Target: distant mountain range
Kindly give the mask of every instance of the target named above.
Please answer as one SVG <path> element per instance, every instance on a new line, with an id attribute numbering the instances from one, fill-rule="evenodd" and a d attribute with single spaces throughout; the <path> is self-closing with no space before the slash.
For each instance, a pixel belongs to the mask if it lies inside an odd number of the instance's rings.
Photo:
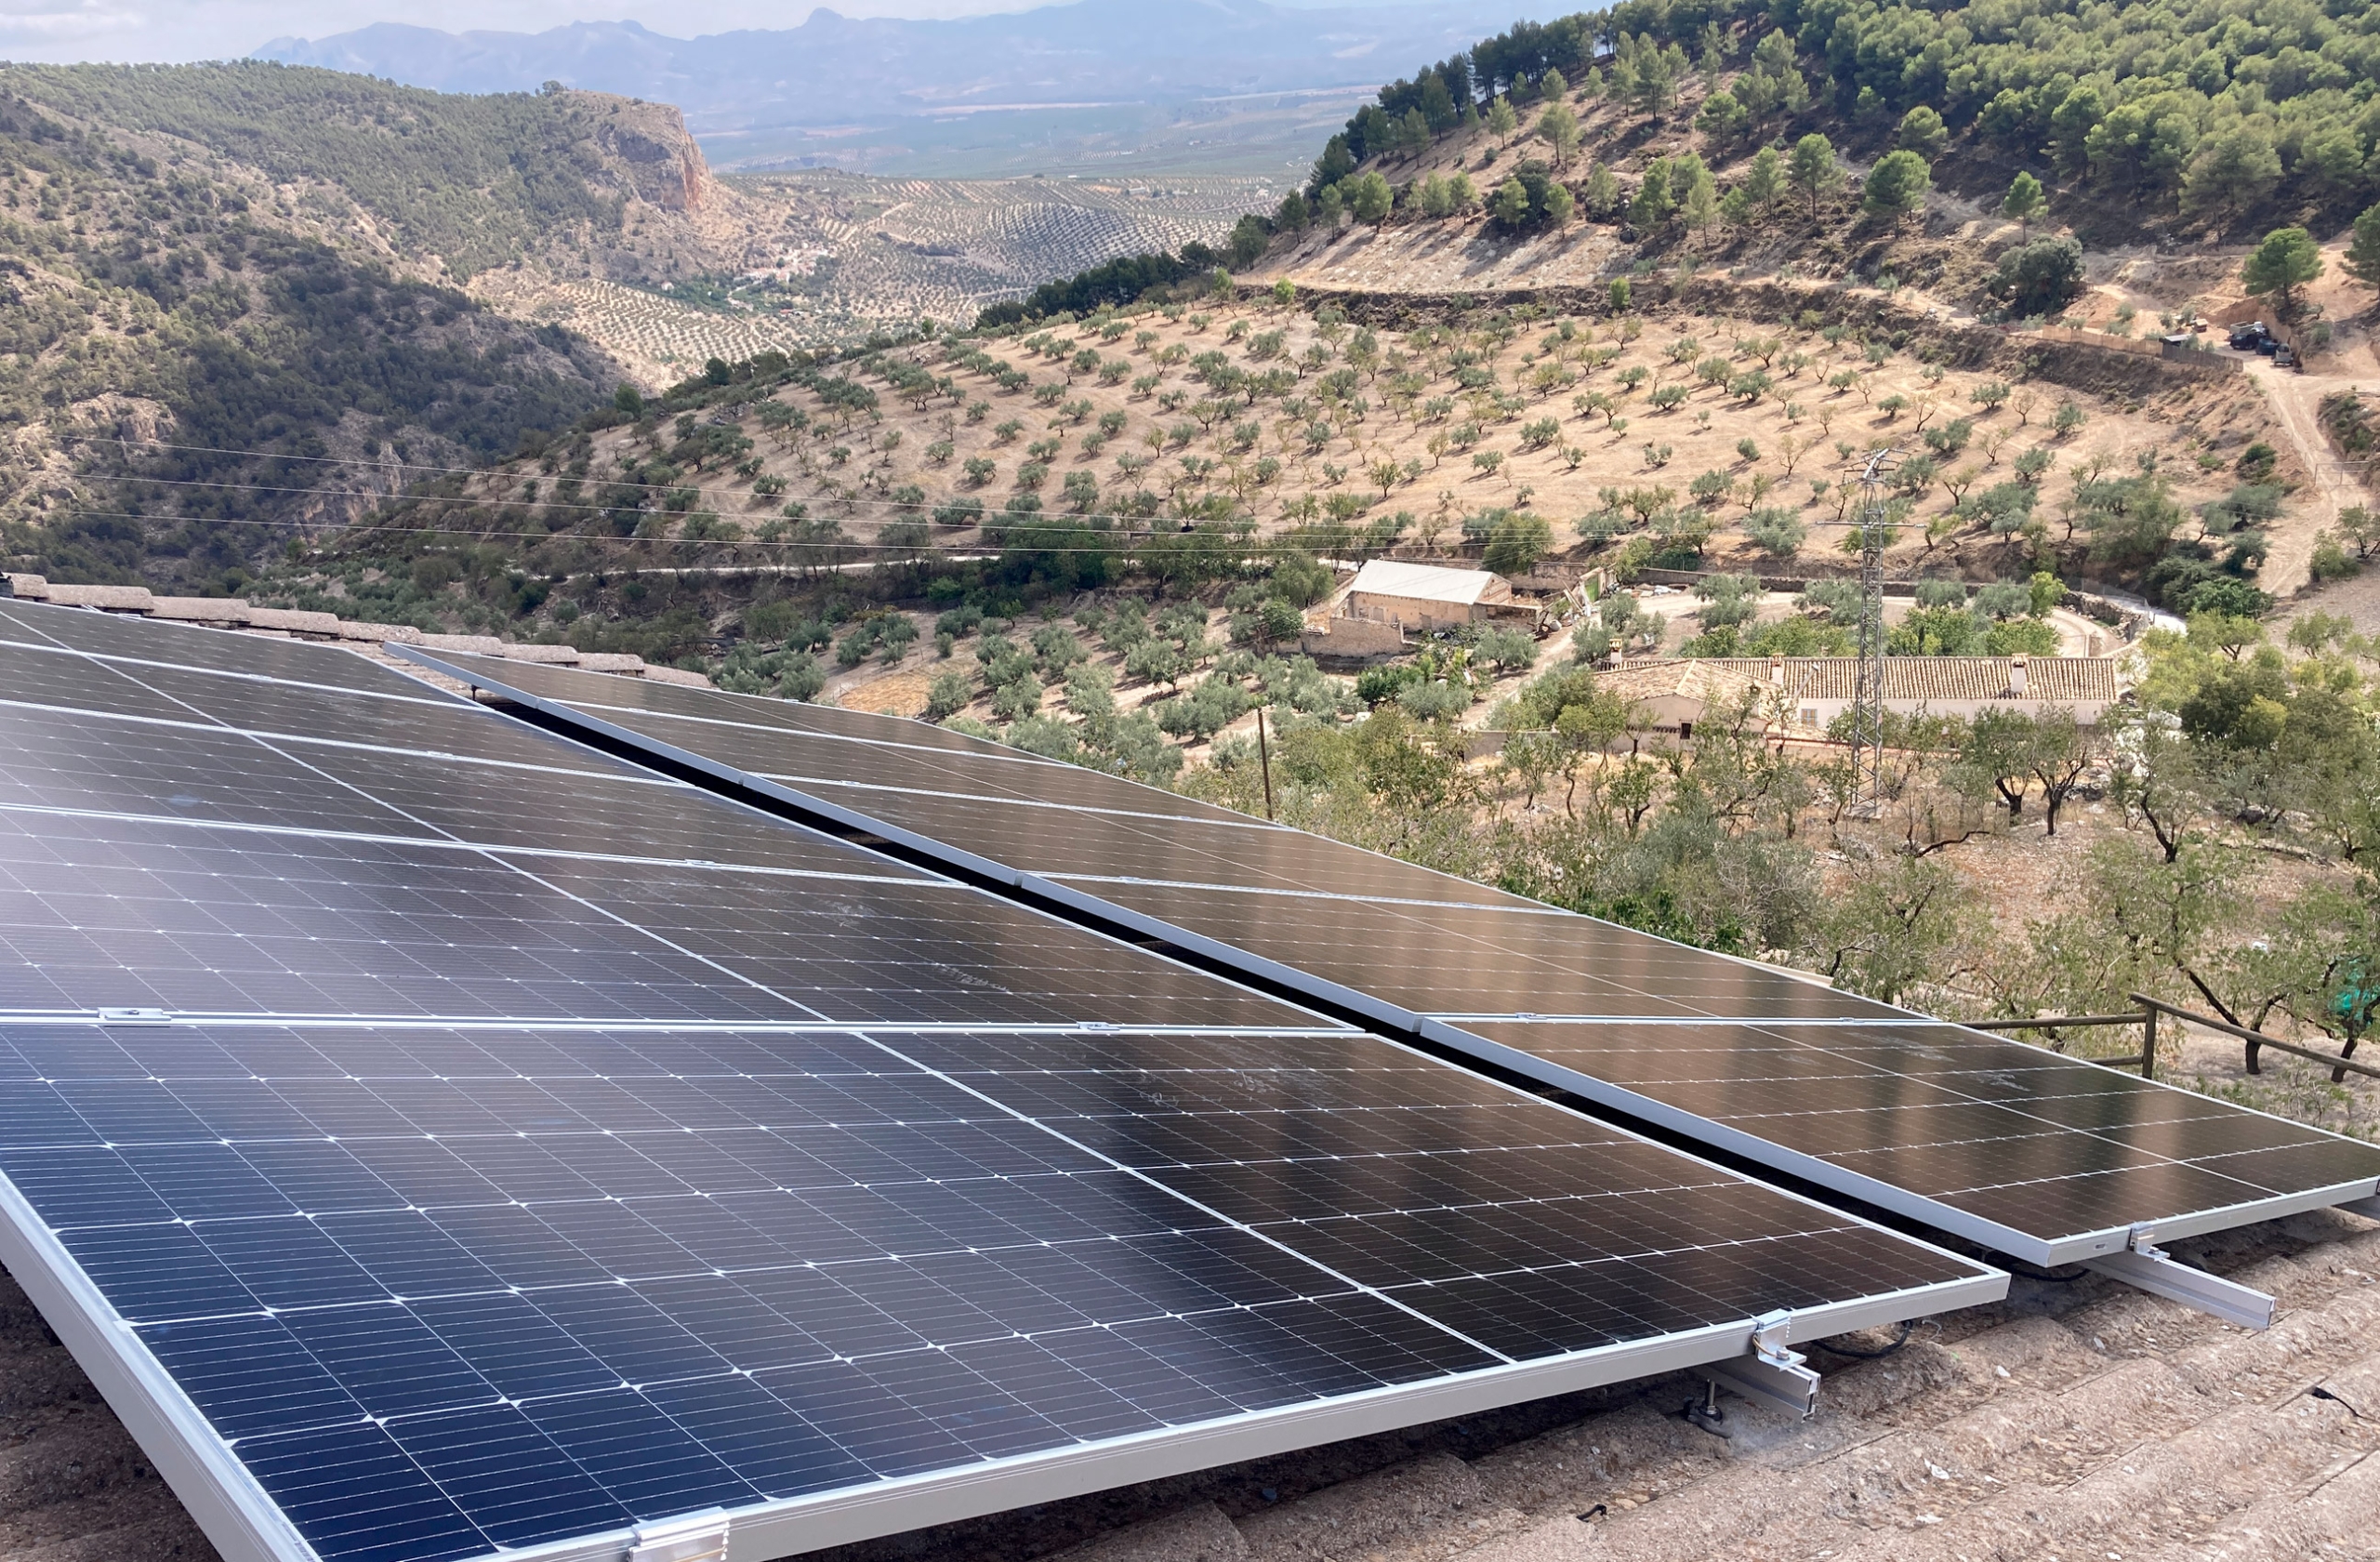
<path id="1" fill-rule="evenodd" d="M 1297 9 L 1250 0 L 1198 0 L 1162 6 L 1141 0 L 1082 0 L 1077 4 L 958 20 L 851 19 L 822 7 L 797 28 L 673 39 L 633 22 L 581 22 L 534 34 L 480 31 L 457 34 L 389 22 L 318 40 L 277 38 L 254 57 L 365 74 L 454 93 L 531 91 L 549 82 L 677 104 L 697 133 L 862 123 L 1016 108 L 1069 109 L 1377 85 L 1459 49 L 1514 20 L 1511 0 L 1443 0 L 1426 5 Z"/>

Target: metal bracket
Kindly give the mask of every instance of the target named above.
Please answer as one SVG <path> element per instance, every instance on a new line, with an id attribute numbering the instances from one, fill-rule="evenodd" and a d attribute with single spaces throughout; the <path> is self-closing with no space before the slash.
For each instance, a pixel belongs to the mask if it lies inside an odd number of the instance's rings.
<path id="1" fill-rule="evenodd" d="M 2082 1260 L 2083 1267 L 2112 1277 L 2136 1288 L 2188 1305 L 2246 1329 L 2260 1330 L 2269 1328 L 2276 1313 L 2274 1297 L 2177 1262 L 2154 1245 L 2154 1230 L 2145 1225 L 2132 1229 L 2128 1250 Z"/>
<path id="2" fill-rule="evenodd" d="M 171 1014 L 162 1008 L 145 1007 L 103 1007 L 97 1011 L 100 1023 L 107 1026 L 163 1026 L 171 1024 Z"/>
<path id="3" fill-rule="evenodd" d="M 1783 1410 L 1804 1420 L 1815 1414 L 1820 1374 L 1806 1367 L 1804 1357 L 1787 1347 L 1792 1317 L 1790 1311 L 1778 1310 L 1755 1318 L 1747 1352 L 1742 1356 L 1697 1367 L 1698 1371 L 1747 1398 Z"/>
<path id="4" fill-rule="evenodd" d="M 622 1562 L 726 1562 L 730 1516 L 724 1509 L 713 1508 L 640 1527 L 623 1554 Z"/>

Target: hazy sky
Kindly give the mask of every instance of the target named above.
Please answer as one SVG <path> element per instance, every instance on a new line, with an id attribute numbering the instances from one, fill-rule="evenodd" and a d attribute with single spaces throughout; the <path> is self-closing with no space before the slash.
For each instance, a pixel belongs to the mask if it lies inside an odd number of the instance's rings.
<path id="1" fill-rule="evenodd" d="M 661 33 L 681 37 L 741 28 L 780 28 L 800 25 L 815 0 L 0 0 L 0 58 L 31 60 L 182 60 L 239 57 L 279 36 L 324 37 L 385 20 L 448 30 L 537 31 L 576 20 L 633 19 Z M 831 7 L 846 15 L 948 16 L 1027 8 L 1049 0 L 829 0 Z"/>

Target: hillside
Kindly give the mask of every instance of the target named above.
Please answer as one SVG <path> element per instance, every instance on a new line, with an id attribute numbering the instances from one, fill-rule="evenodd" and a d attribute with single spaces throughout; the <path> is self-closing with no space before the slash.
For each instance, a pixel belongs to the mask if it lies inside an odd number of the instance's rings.
<path id="1" fill-rule="evenodd" d="M 329 204 L 325 185 L 281 182 L 277 168 L 219 156 L 196 139 L 92 120 L 57 106 L 115 112 L 140 75 L 165 84 L 208 73 L 10 69 L 0 73 L 0 232 L 7 272 L 0 311 L 9 355 L 0 364 L 0 411 L 10 431 L 0 457 L 0 520 L 15 566 L 86 581 L 141 579 L 186 590 L 231 589 L 298 525 L 338 524 L 401 484 L 403 462 L 468 463 L 510 453 L 523 430 L 564 425 L 610 394 L 618 367 L 578 339 L 503 318 L 431 279 L 439 270 L 421 244 L 357 204 Z M 161 91 L 155 124 L 180 99 Z"/>
<path id="2" fill-rule="evenodd" d="M 410 580 L 420 557 L 465 549 L 509 568 L 456 579 L 407 604 L 469 629 L 679 655 L 726 651 L 756 594 L 844 600 L 845 615 L 888 600 L 1031 603 L 1096 584 L 1215 599 L 1280 544 L 1337 558 L 1376 551 L 1563 577 L 1653 566 L 1823 576 L 1849 571 L 1850 471 L 1874 442 L 1905 443 L 1892 572 L 2022 583 L 2035 573 L 2137 582 L 2170 556 L 2151 586 L 2175 605 L 2241 591 L 2265 541 L 2236 514 L 2245 505 L 2285 525 L 2298 472 L 2271 446 L 2268 410 L 2244 376 L 2191 375 L 2122 354 L 2043 355 L 1986 331 L 1938 324 L 1876 292 L 1792 294 L 1708 278 L 1615 316 L 1601 295 L 1496 305 L 1433 298 L 1286 305 L 1262 288 L 803 362 L 758 361 L 557 443 L 536 460 L 452 478 L 346 541 L 337 568 L 275 578 L 297 604 L 334 611 L 365 576 Z"/>
<path id="3" fill-rule="evenodd" d="M 567 274 L 660 283 L 731 268 L 744 259 L 736 200 L 717 187 L 674 108 L 580 93 L 448 96 L 335 72 L 240 62 L 178 68 L 11 66 L 0 71 L 0 88 L 160 158 L 195 162 L 213 176 L 249 184 L 275 219 L 311 226 L 320 238 L 359 258 L 377 258 L 426 279 L 461 285 L 491 269 L 522 262 Z"/>
<path id="4" fill-rule="evenodd" d="M 1155 248 L 1221 244 L 1244 214 L 1270 205 L 1278 181 L 1220 178 L 964 180 L 875 179 L 819 169 L 789 174 L 729 176 L 715 182 L 755 214 L 743 270 L 661 289 L 522 267 L 483 273 L 472 291 L 521 318 L 562 324 L 601 343 L 648 390 L 674 383 L 715 356 L 736 362 L 762 351 L 837 348 L 882 331 L 904 332 L 922 321 L 964 326 L 988 306 L 1022 295 L 1048 278 Z"/>
<path id="5" fill-rule="evenodd" d="M 1608 104 L 1628 141 L 1673 153 L 1693 150 L 1714 170 L 1767 144 L 1790 149 L 1803 133 L 1823 132 L 1858 161 L 1909 149 L 1929 165 L 1937 187 L 1997 205 L 2020 168 L 2048 183 L 2047 221 L 2075 224 L 2086 242 L 2247 231 L 2294 219 L 2334 226 L 2364 209 L 2380 185 L 2369 160 L 2380 121 L 2367 90 L 2380 65 L 2380 20 L 2366 7 L 2276 8 L 2246 17 L 2155 0 L 2073 10 L 1816 0 L 1774 7 L 1727 0 L 1688 10 L 1629 0 L 1610 10 L 1516 26 L 1387 87 L 1352 121 L 1316 165 L 1315 193 L 1350 165 L 1411 152 L 1492 113 L 1499 98 L 1531 128 L 1552 102 Z"/>
<path id="6" fill-rule="evenodd" d="M 337 526 L 422 472 L 511 454 L 525 431 L 562 429 L 609 400 L 622 380 L 657 389 L 720 357 L 840 344 L 923 318 L 957 323 L 1044 277 L 1147 247 L 1221 238 L 1242 211 L 1270 199 L 1264 185 L 1217 179 L 1162 186 L 1033 180 L 985 186 L 869 181 L 827 174 L 733 182 L 715 178 L 672 107 L 572 91 L 459 98 L 328 72 L 255 63 L 170 68 L 0 66 L 12 288 L 0 312 L 17 357 L 0 369 L 0 400 L 19 426 L 0 466 L 0 515 L 17 567 L 70 580 L 139 579 L 178 590 L 234 589 L 298 527 Z"/>

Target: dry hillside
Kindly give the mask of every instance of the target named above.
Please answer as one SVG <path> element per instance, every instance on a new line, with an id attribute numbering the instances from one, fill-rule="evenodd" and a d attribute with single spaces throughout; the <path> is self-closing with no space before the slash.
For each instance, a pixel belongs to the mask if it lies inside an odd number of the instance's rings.
<path id="1" fill-rule="evenodd" d="M 1780 569 L 1796 549 L 1755 546 L 1744 527 L 1755 512 L 1805 528 L 1798 568 L 1842 569 L 1848 464 L 1884 443 L 1932 462 L 1891 558 L 1893 571 L 1998 578 L 2086 563 L 2063 506 L 2075 481 L 2159 465 L 2188 504 L 2228 493 L 2241 452 L 2273 430 L 2245 377 L 2197 377 L 2113 355 L 2028 350 L 1982 333 L 1931 328 L 1873 296 L 1748 290 L 1709 281 L 1616 318 L 1592 296 L 1497 308 L 1432 300 L 1343 299 L 1315 311 L 1258 296 L 901 348 L 702 417 L 612 429 L 588 438 L 561 481 L 523 489 L 538 473 L 525 463 L 473 477 L 407 520 L 470 530 L 503 516 L 551 532 L 536 553 L 580 571 L 639 564 L 799 570 L 820 562 L 820 543 L 793 536 L 781 513 L 788 503 L 858 548 L 979 549 L 983 522 L 1024 507 L 1147 535 L 1232 512 L 1252 517 L 1258 537 L 1289 533 L 1436 558 L 1478 557 L 1489 528 L 1514 515 L 1540 517 L 1555 556 L 1587 557 L 1591 538 L 1634 536 L 1645 513 L 1665 514 L 1656 545 L 1719 564 Z M 2005 483 L 2026 488 L 2030 523 L 1997 531 L 1970 499 Z M 602 536 L 608 507 L 661 497 L 633 542 Z M 840 392 L 847 383 L 874 398 L 871 409 Z"/>

